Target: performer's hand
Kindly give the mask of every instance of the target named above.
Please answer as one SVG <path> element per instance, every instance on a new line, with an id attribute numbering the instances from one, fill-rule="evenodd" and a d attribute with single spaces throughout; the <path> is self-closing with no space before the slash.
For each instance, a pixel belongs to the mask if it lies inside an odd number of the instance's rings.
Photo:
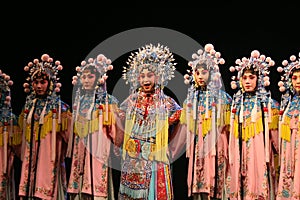
<path id="1" fill-rule="evenodd" d="M 123 112 L 119 112 L 119 116 L 121 120 L 124 120 L 125 118 L 125 113 Z"/>

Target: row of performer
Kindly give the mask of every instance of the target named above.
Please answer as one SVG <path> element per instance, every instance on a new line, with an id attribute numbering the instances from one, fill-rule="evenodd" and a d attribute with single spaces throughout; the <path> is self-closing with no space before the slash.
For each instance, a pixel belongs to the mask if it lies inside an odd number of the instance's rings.
<path id="1" fill-rule="evenodd" d="M 164 89 L 173 77 L 176 69 L 175 58 L 168 47 L 160 44 L 148 44 L 141 47 L 129 57 L 123 72 L 124 84 L 130 84 L 129 95 L 120 103 L 107 89 L 108 71 L 113 70 L 112 61 L 101 53 L 94 58 L 83 61 L 75 69 L 76 73 L 71 80 L 75 89 L 72 107 L 60 98 L 61 83 L 59 74 L 63 69 L 62 63 L 46 54 L 29 62 L 23 69 L 28 75 L 23 86 L 27 96 L 20 115 L 14 115 L 11 103 L 11 87 L 14 83 L 6 72 L 0 71 L 0 109 L 0 198 L 7 200 L 15 199 L 76 200 L 84 199 L 107 200 L 174 200 L 173 181 L 172 165 L 181 155 L 185 154 L 188 165 L 186 173 L 187 198 L 195 200 L 206 199 L 300 199 L 300 135 L 299 131 L 300 93 L 300 69 L 299 58 L 293 55 L 276 70 L 282 75 L 278 85 L 282 94 L 279 102 L 274 99 L 269 88 L 270 82 L 270 68 L 275 64 L 272 59 L 253 49 L 250 56 L 235 60 L 236 65 L 229 68 L 230 72 L 235 73 L 230 84 L 235 93 L 231 96 L 222 89 L 222 79 L 219 67 L 226 63 L 211 43 L 207 44 L 192 55 L 192 59 L 187 64 L 187 70 L 183 82 L 188 85 L 187 96 L 181 106 L 173 97 L 164 93 Z M 17 156 L 21 161 L 19 182 L 13 179 L 13 163 Z M 112 176 L 112 169 L 121 170 L 118 189 Z M 66 173 L 66 158 L 70 158 L 70 174 Z M 112 154 L 120 159 L 119 163 L 112 162 Z"/>

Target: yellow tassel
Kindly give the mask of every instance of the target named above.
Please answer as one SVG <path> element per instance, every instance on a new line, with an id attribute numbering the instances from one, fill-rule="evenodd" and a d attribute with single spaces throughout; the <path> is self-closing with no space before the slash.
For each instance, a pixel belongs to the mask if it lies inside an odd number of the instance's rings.
<path id="1" fill-rule="evenodd" d="M 46 137 L 47 135 L 48 134 L 52 132 L 53 128 L 53 119 L 52 121 L 53 114 L 51 110 L 48 115 L 46 115 L 44 119 L 44 123 L 42 127 L 41 128 L 41 139 Z M 57 120 L 55 123 L 55 131 L 57 132 L 62 131 L 66 131 L 68 127 L 68 116 L 72 114 L 69 111 L 67 112 L 62 113 L 62 123 L 60 124 L 58 124 Z M 26 124 L 26 122 L 22 125 L 25 125 L 25 137 L 28 142 L 30 141 L 31 126 L 30 124 Z M 34 127 L 34 131 L 37 132 L 39 127 L 39 122 L 35 122 Z M 35 140 L 39 139 L 38 138 L 38 134 L 36 134 Z"/>
<path id="2" fill-rule="evenodd" d="M 282 120 L 280 132 L 281 138 L 289 142 L 290 142 L 291 136 L 290 121 L 291 120 L 290 117 L 286 116 L 284 116 L 283 120 Z"/>
<path id="3" fill-rule="evenodd" d="M 14 125 L 13 128 L 13 136 L 11 145 L 16 146 L 21 144 L 22 140 L 22 133 L 19 127 L 20 126 Z"/>
<path id="4" fill-rule="evenodd" d="M 156 144 L 155 149 L 156 153 L 155 160 L 163 162 L 168 163 L 167 153 L 168 139 L 168 118 L 164 115 L 168 115 L 165 113 L 161 114 L 157 114 L 156 119 Z M 164 116 L 159 116 L 162 115 Z"/>
<path id="5" fill-rule="evenodd" d="M 260 134 L 263 130 L 263 125 L 262 120 L 257 120 L 256 122 L 252 122 L 251 117 L 248 117 L 244 122 L 245 126 L 243 126 L 242 131 L 242 138 L 244 141 L 248 141 L 249 139 L 253 137 L 257 134 Z M 235 117 L 234 124 L 234 135 L 237 139 L 239 137 L 238 126 L 238 119 L 239 118 Z M 261 112 L 258 112 L 257 116 L 261 116 Z"/>
<path id="6" fill-rule="evenodd" d="M 86 118 L 79 116 L 78 115 L 77 119 L 74 124 L 74 133 L 76 134 L 80 137 L 84 137 L 91 133 L 95 132 L 99 130 L 99 124 L 98 117 L 95 117 L 99 115 L 99 110 L 97 110 L 93 112 L 91 121 L 86 119 Z M 108 119 L 105 121 L 103 121 L 103 125 L 111 125 L 116 123 L 115 117 L 113 113 L 112 112 L 114 108 L 116 105 L 109 105 L 108 112 L 104 110 L 102 114 L 102 116 L 108 115 Z"/>
<path id="7" fill-rule="evenodd" d="M 131 115 L 126 113 L 125 128 L 124 136 L 123 151 L 123 159 L 125 159 L 126 154 L 126 150 L 125 152 L 127 142 L 130 138 L 131 133 L 134 123 L 136 117 L 135 114 L 133 116 L 129 116 Z"/>
<path id="8" fill-rule="evenodd" d="M 274 130 L 278 129 L 279 125 L 279 110 L 275 108 L 272 108 L 270 114 L 271 112 L 271 122 L 269 122 L 269 128 L 270 130 Z"/>

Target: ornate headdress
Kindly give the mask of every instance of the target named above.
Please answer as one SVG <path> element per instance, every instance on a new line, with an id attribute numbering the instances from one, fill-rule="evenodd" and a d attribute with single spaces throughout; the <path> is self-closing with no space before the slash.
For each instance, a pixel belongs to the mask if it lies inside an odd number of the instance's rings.
<path id="1" fill-rule="evenodd" d="M 113 69 L 113 65 L 111 64 L 111 60 L 107 58 L 102 54 L 99 54 L 96 59 L 90 58 L 89 57 L 88 62 L 84 61 L 81 62 L 81 66 L 77 66 L 76 68 L 77 74 L 76 76 L 73 76 L 72 85 L 81 84 L 78 80 L 86 69 L 90 67 L 93 67 L 99 75 L 99 78 L 96 85 L 98 87 L 105 84 L 107 78 L 108 78 L 107 74 L 106 74 L 108 70 L 112 70 Z"/>
<path id="2" fill-rule="evenodd" d="M 124 67 L 123 74 L 123 78 L 126 82 L 126 84 L 131 83 L 131 90 L 134 91 L 139 87 L 138 79 L 139 75 L 143 69 L 147 68 L 155 73 L 158 78 L 155 86 L 165 87 L 170 79 L 171 80 L 174 76 L 175 66 L 178 63 L 173 63 L 174 60 L 173 55 L 170 51 L 168 47 L 159 44 L 156 46 L 149 44 L 142 47 L 136 52 L 131 54 L 127 62 L 128 67 Z"/>
<path id="3" fill-rule="evenodd" d="M 13 81 L 11 79 L 10 81 L 10 76 L 4 73 L 0 70 L 0 89 L 1 95 L 0 104 L 2 108 L 8 108 L 12 105 L 10 105 L 11 99 L 10 87 L 13 85 Z"/>
<path id="4" fill-rule="evenodd" d="M 187 72 L 189 73 L 184 75 L 184 83 L 187 84 L 191 84 L 193 88 L 194 87 L 197 87 L 197 84 L 193 75 L 194 72 L 200 67 L 205 66 L 210 73 L 211 79 L 210 83 L 208 83 L 208 89 L 220 89 L 221 85 L 220 80 L 221 75 L 219 71 L 219 64 L 225 64 L 225 59 L 221 58 L 221 54 L 220 52 L 216 52 L 213 45 L 211 44 L 206 44 L 203 52 L 203 49 L 199 49 L 197 52 L 192 55 L 193 61 L 189 61 L 188 65 L 192 68 L 192 71 L 188 69 Z"/>
<path id="5" fill-rule="evenodd" d="M 61 65 L 60 61 L 55 61 L 54 63 L 53 58 L 51 58 L 48 54 L 44 54 L 41 56 L 41 60 L 37 59 L 34 59 L 33 62 L 29 62 L 27 66 L 24 67 L 24 71 L 28 72 L 29 76 L 26 79 L 26 81 L 23 86 L 26 93 L 30 93 L 30 92 L 34 94 L 34 91 L 32 87 L 31 83 L 34 79 L 39 78 L 45 79 L 49 80 L 49 84 L 48 95 L 52 95 L 54 91 L 54 93 L 56 93 L 60 92 L 61 83 L 59 81 L 58 72 L 63 69 L 62 65 Z"/>
<path id="6" fill-rule="evenodd" d="M 277 68 L 277 71 L 282 74 L 280 81 L 278 82 L 279 90 L 282 93 L 280 107 L 280 112 L 281 118 L 282 120 L 282 116 L 287 105 L 289 103 L 290 95 L 294 92 L 292 84 L 292 75 L 294 71 L 299 69 L 300 71 L 300 58 L 298 58 L 294 55 L 291 55 L 289 59 L 290 59 L 290 63 L 288 60 L 283 60 L 282 63 L 283 68 L 281 66 Z M 300 57 L 300 53 L 299 52 L 299 57 Z"/>
<path id="7" fill-rule="evenodd" d="M 299 69 L 300 71 L 300 59 L 299 57 L 297 61 L 297 57 L 295 55 L 291 55 L 290 58 L 290 62 L 287 61 L 289 60 L 283 60 L 282 65 L 284 67 L 278 67 L 277 70 L 280 73 L 284 72 L 283 73 L 282 77 L 281 75 L 281 79 L 278 83 L 279 88 L 280 92 L 289 92 L 293 91 L 292 86 L 291 76 L 294 70 Z M 300 58 L 300 54 L 299 52 L 299 56 Z"/>
<path id="8" fill-rule="evenodd" d="M 236 66 L 232 66 L 229 68 L 230 72 L 234 72 L 236 71 L 238 72 L 237 76 L 232 76 L 231 87 L 233 89 L 237 89 L 243 93 L 243 89 L 241 84 L 241 80 L 243 73 L 247 70 L 252 70 L 256 72 L 257 72 L 258 80 L 257 88 L 256 93 L 262 97 L 267 93 L 265 88 L 270 85 L 269 76 L 269 67 L 274 66 L 275 62 L 269 57 L 264 56 L 266 55 L 261 55 L 259 51 L 257 50 L 252 50 L 250 58 L 243 57 L 241 61 L 241 59 L 237 59 L 235 62 Z"/>

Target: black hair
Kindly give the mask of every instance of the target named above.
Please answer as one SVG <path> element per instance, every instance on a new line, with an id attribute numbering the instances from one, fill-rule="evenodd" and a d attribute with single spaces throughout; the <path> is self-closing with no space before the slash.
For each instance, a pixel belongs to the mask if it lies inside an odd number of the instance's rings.
<path id="1" fill-rule="evenodd" d="M 300 72 L 300 68 L 296 68 L 292 69 L 292 70 L 289 77 L 293 77 L 291 76 L 296 72 Z"/>
<path id="2" fill-rule="evenodd" d="M 242 74 L 243 75 L 245 74 L 243 73 L 250 72 L 250 73 L 255 75 L 258 76 L 259 74 L 259 73 L 257 69 L 253 67 L 255 66 L 251 65 L 250 67 L 247 67 L 243 69 Z"/>

